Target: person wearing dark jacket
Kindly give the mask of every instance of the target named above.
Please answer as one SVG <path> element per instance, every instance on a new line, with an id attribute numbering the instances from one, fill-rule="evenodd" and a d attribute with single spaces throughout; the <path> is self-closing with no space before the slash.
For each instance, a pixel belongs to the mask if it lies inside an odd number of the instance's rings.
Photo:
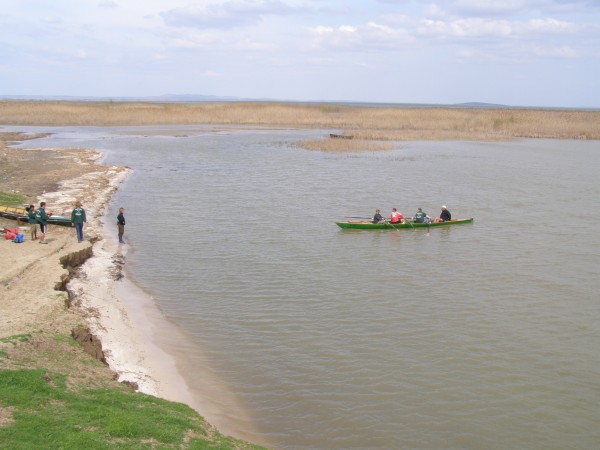
<path id="1" fill-rule="evenodd" d="M 125 224 L 126 224 L 124 216 L 124 208 L 119 208 L 119 213 L 117 217 L 118 233 L 118 237 L 120 245 L 121 244 L 125 244 L 123 237 Z"/>
<path id="2" fill-rule="evenodd" d="M 35 217 L 35 207 L 32 203 L 26 209 L 28 213 L 28 222 L 30 226 L 31 238 L 33 240 L 37 240 L 37 221 Z"/>
<path id="3" fill-rule="evenodd" d="M 380 214 L 380 210 L 378 209 L 377 208 L 374 217 L 373 215 L 372 223 L 376 223 L 375 224 L 383 221 L 384 219 L 382 215 Z"/>
<path id="4" fill-rule="evenodd" d="M 446 222 L 451 220 L 451 214 L 447 209 L 445 205 L 441 207 L 442 209 L 440 216 L 440 217 L 435 219 L 436 224 L 437 223 L 440 222 Z"/>
<path id="5" fill-rule="evenodd" d="M 76 230 L 78 242 L 81 243 L 83 240 L 83 228 L 86 221 L 86 217 L 85 210 L 81 207 L 82 205 L 80 201 L 77 201 L 73 210 L 71 214 L 71 218 L 72 226 L 74 226 Z"/>
<path id="6" fill-rule="evenodd" d="M 46 202 L 41 202 L 40 205 L 35 214 L 35 218 L 40 228 L 41 233 L 40 244 L 46 244 L 45 239 L 46 236 L 48 219 L 53 214 L 47 214 L 45 210 L 46 206 Z"/>

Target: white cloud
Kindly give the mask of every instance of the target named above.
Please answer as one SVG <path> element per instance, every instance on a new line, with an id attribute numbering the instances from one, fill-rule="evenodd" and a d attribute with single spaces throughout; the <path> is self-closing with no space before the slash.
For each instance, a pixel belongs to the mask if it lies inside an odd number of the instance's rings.
<path id="1" fill-rule="evenodd" d="M 510 36 L 513 32 L 513 28 L 510 22 L 503 20 L 493 20 L 477 18 L 463 19 L 451 21 L 434 20 L 426 19 L 422 21 L 421 26 L 418 27 L 417 32 L 422 35 L 445 37 L 465 37 L 488 36 Z"/>
<path id="2" fill-rule="evenodd" d="M 518 24 L 515 28 L 520 31 L 525 32 L 552 33 L 552 34 L 559 33 L 570 33 L 576 31 L 578 27 L 574 24 L 550 18 L 548 19 L 533 19 L 529 20 L 524 24 Z"/>
<path id="3" fill-rule="evenodd" d="M 418 34 L 430 36 L 463 38 L 472 37 L 504 37 L 537 33 L 550 34 L 566 34 L 571 33 L 577 30 L 577 26 L 571 23 L 559 21 L 554 19 L 535 19 L 524 22 L 513 22 L 506 20 L 495 20 L 479 18 L 469 18 L 450 21 L 424 19 L 421 23 L 417 30 Z"/>
<path id="4" fill-rule="evenodd" d="M 265 16 L 274 15 L 285 15 L 292 12 L 292 8 L 278 0 L 232 0 L 224 3 L 192 4 L 182 7 L 169 10 L 160 14 L 167 25 L 176 27 L 207 28 L 232 28 L 242 26 L 254 25 L 261 21 Z"/>
<path id="5" fill-rule="evenodd" d="M 489 15 L 496 15 L 517 12 L 540 3 L 540 1 L 524 0 L 456 0 L 453 6 L 453 10 L 466 14 Z"/>
<path id="6" fill-rule="evenodd" d="M 440 0 L 430 5 L 430 8 L 437 8 L 441 10 L 442 6 L 446 11 L 450 11 L 452 14 L 464 17 L 495 17 L 522 16 L 528 14 L 537 15 L 562 14 L 573 14 L 589 12 L 590 10 L 600 11 L 600 3 L 596 0 L 505 0 L 501 1 L 495 0 Z"/>
<path id="7" fill-rule="evenodd" d="M 242 40 L 234 43 L 231 48 L 241 51 L 264 52 L 271 52 L 275 51 L 279 49 L 279 45 L 273 42 L 259 42 L 246 38 Z"/>
<path id="8" fill-rule="evenodd" d="M 117 8 L 118 6 L 118 4 L 113 1 L 109 0 L 101 0 L 98 4 L 99 7 L 104 8 Z"/>
<path id="9" fill-rule="evenodd" d="M 568 46 L 559 46 L 561 47 L 549 48 L 535 48 L 533 52 L 538 56 L 545 57 L 564 58 L 568 59 L 572 58 L 576 58 L 580 56 L 577 51 Z"/>
<path id="10" fill-rule="evenodd" d="M 334 47 L 354 51 L 364 51 L 365 49 L 395 47 L 405 45 L 414 40 L 405 29 L 392 27 L 374 22 L 369 22 L 358 26 L 342 25 L 336 28 L 320 26 L 310 30 L 313 36 L 313 46 L 317 48 L 320 47 Z"/>

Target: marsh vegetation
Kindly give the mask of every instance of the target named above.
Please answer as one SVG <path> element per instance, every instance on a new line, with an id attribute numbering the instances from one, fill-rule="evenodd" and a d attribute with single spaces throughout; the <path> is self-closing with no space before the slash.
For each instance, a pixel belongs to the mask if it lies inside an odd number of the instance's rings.
<path id="1" fill-rule="evenodd" d="M 441 107 L 363 106 L 332 104 L 310 104 L 263 102 L 182 103 L 1 101 L 0 106 L 0 123 L 7 125 L 38 125 L 49 126 L 70 125 L 93 126 L 190 125 L 202 124 L 232 126 L 292 127 L 331 130 L 337 130 L 344 135 L 350 135 L 355 138 L 331 143 L 327 133 L 322 140 L 302 143 L 304 147 L 328 151 L 361 150 L 386 150 L 390 145 L 372 144 L 379 141 L 440 140 L 502 140 L 516 138 L 579 139 L 600 139 L 600 111 L 591 110 Z"/>

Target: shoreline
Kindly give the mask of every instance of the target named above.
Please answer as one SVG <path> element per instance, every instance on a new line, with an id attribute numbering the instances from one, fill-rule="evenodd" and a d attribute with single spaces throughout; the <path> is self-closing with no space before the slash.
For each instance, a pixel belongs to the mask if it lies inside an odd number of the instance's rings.
<path id="1" fill-rule="evenodd" d="M 250 435 L 242 432 L 228 421 L 233 409 L 239 413 L 243 408 L 235 402 L 235 395 L 226 389 L 207 368 L 200 378 L 235 407 L 226 412 L 221 409 L 224 405 L 222 399 L 218 402 L 207 396 L 202 396 L 192 390 L 181 367 L 184 360 L 175 356 L 172 351 L 187 340 L 178 326 L 170 322 L 159 309 L 151 296 L 143 291 L 128 275 L 126 260 L 128 245 L 119 245 L 116 239 L 116 227 L 111 227 L 113 221 L 107 215 L 113 196 L 131 174 L 131 169 L 114 174 L 106 192 L 100 195 L 93 225 L 100 238 L 93 244 L 93 255 L 79 268 L 78 275 L 72 278 L 67 286 L 73 301 L 83 309 L 90 331 L 100 340 L 107 363 L 117 376 L 117 381 L 133 386 L 136 391 L 188 405 L 218 429 L 220 433 L 241 439 L 257 441 L 257 432 Z M 99 151 L 98 164 L 102 163 L 103 154 Z M 169 336 L 170 345 L 165 345 L 164 339 Z"/>
<path id="2" fill-rule="evenodd" d="M 152 299 L 123 273 L 127 248 L 116 243 L 116 231 L 109 228 L 112 222 L 107 215 L 113 197 L 131 172 L 130 168 L 102 165 L 104 153 L 93 149 L 79 149 L 86 159 L 73 162 L 71 156 L 75 149 L 46 148 L 27 151 L 26 144 L 20 148 L 12 146 L 5 147 L 6 151 L 43 153 L 47 151 L 62 160 L 65 165 L 87 165 L 78 176 L 57 182 L 57 191 L 43 193 L 32 203 L 47 202 L 51 213 L 69 216 L 75 200 L 82 200 L 87 214 L 83 243 L 77 243 L 74 229 L 70 227 L 50 226 L 47 239 L 49 245 L 38 245 L 30 239 L 27 224 L 21 224 L 26 241 L 18 246 L 9 241 L 3 243 L 8 263 L 0 271 L 0 279 L 6 290 L 0 294 L 0 311 L 5 319 L 0 329 L 0 337 L 5 338 L 48 328 L 55 334 L 59 328 L 56 316 L 60 316 L 61 334 L 68 334 L 84 320 L 90 332 L 89 337 L 101 342 L 101 353 L 92 356 L 105 361 L 113 379 L 146 394 L 188 405 L 204 418 L 222 434 L 256 442 L 260 440 L 257 435 L 247 436 L 229 424 L 230 415 L 223 413 L 221 400 L 198 396 L 191 389 L 181 370 L 181 362 L 164 347 L 161 338 L 168 335 L 173 349 L 186 340 L 183 333 L 164 316 Z M 76 269 L 67 269 L 61 265 L 64 258 L 74 258 Z M 1 219 L 0 226 L 18 227 L 13 220 Z M 65 292 L 56 291 L 56 279 L 63 279 Z M 35 276 L 36 292 L 27 286 L 29 276 Z M 217 379 L 207 379 L 209 386 L 219 388 Z M 239 405 L 231 400 L 235 397 L 231 392 L 227 399 L 233 406 L 234 411 Z M 31 291 L 31 301 L 26 299 L 24 305 L 23 291 Z M 227 394 L 222 387 L 215 392 Z M 209 373 L 208 369 L 200 377 Z"/>
<path id="3" fill-rule="evenodd" d="M 210 386 L 199 392 L 191 387 L 189 380 L 191 368 L 186 368 L 185 357 L 188 351 L 201 351 L 176 324 L 172 323 L 161 311 L 151 295 L 145 292 L 129 275 L 126 260 L 129 244 L 121 245 L 116 242 L 116 228 L 112 229 L 112 223 L 107 214 L 110 200 L 100 218 L 100 231 L 104 237 L 94 245 L 94 255 L 82 267 L 82 274 L 71 281 L 68 286 L 74 291 L 81 292 L 78 296 L 82 306 L 90 312 L 88 323 L 94 334 L 100 339 L 109 366 L 118 376 L 118 381 L 137 386 L 138 391 L 190 406 L 223 434 L 254 442 L 260 440 L 257 431 L 249 434 L 235 426 L 236 416 L 248 427 L 249 420 L 234 395 L 211 371 L 209 367 L 201 367 L 202 373 L 194 373 L 203 385 Z M 112 272 L 116 277 L 106 276 L 106 272 Z M 205 391 L 211 391 L 211 396 L 205 395 Z"/>

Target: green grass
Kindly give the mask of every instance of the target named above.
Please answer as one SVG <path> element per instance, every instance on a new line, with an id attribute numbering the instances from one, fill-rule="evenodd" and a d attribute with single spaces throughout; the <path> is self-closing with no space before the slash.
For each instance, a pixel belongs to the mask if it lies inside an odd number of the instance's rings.
<path id="1" fill-rule="evenodd" d="M 19 342 L 26 342 L 31 338 L 31 334 L 17 334 L 19 335 L 15 335 L 3 338 L 0 338 L 0 342 L 5 343 L 10 343 L 14 345 L 15 345 Z"/>
<path id="2" fill-rule="evenodd" d="M 55 342 L 61 343 L 65 343 L 73 347 L 78 347 L 79 345 L 71 336 L 63 335 L 54 335 L 53 338 Z"/>
<path id="3" fill-rule="evenodd" d="M 0 417 L 4 415 L 4 425 L 0 427 L 0 447 L 17 450 L 34 448 L 61 449 L 254 449 L 260 448 L 222 435 L 209 426 L 194 410 L 183 404 L 171 402 L 123 388 L 84 389 L 79 391 L 68 388 L 68 376 L 58 373 L 50 373 L 43 369 L 31 370 L 0 370 Z"/>
<path id="4" fill-rule="evenodd" d="M 0 204 L 10 206 L 21 206 L 25 203 L 25 198 L 21 195 L 12 193 L 0 192 Z"/>

